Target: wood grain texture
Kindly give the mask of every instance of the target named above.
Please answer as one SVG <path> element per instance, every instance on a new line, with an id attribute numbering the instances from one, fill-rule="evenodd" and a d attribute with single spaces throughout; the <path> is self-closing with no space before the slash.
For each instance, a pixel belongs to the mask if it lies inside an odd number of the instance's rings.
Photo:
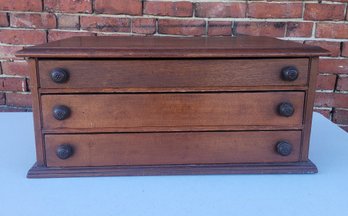
<path id="1" fill-rule="evenodd" d="M 42 95 L 43 128 L 48 129 L 83 128 L 127 128 L 131 131 L 137 128 L 148 127 L 156 127 L 171 128 L 187 126 L 193 128 L 201 126 L 227 126 L 236 125 L 240 126 L 253 125 L 259 126 L 286 125 L 290 128 L 297 126 L 302 125 L 302 120 L 304 97 L 304 92 L 267 92 L 263 93 L 233 93 L 169 94 L 102 94 L 64 95 Z M 57 105 L 64 105 L 69 107 L 71 111 L 71 115 L 68 119 L 60 121 L 56 120 L 52 114 L 52 110 Z M 277 106 L 283 102 L 288 102 L 292 103 L 295 109 L 295 113 L 290 117 L 279 116 L 277 112 Z"/>
<path id="2" fill-rule="evenodd" d="M 316 83 L 317 79 L 318 69 L 319 58 L 313 58 L 311 59 L 310 70 L 310 75 L 309 79 L 310 79 L 308 91 L 307 89 L 306 94 L 306 101 L 304 109 L 304 118 L 305 126 L 303 130 L 302 148 L 301 156 L 301 160 L 304 161 L 308 160 L 310 138 L 312 119 L 315 96 Z"/>
<path id="3" fill-rule="evenodd" d="M 224 163 L 289 162 L 295 162 L 299 160 L 301 131 L 261 131 L 257 132 L 229 132 L 167 133 L 134 133 L 112 134 L 88 134 L 66 135 L 45 135 L 47 162 L 47 166 L 98 166 L 121 165 L 148 165 L 171 164 L 197 164 Z M 74 149 L 74 154 L 69 158 L 65 160 L 59 159 L 56 155 L 56 148 L 62 144 L 70 144 Z M 277 153 L 275 149 L 278 141 L 286 141 L 292 144 L 292 153 L 288 156 L 282 156 Z"/>
<path id="4" fill-rule="evenodd" d="M 45 44 L 26 48 L 16 53 L 16 56 L 21 57 L 54 58 L 226 58 L 235 57 L 239 58 L 262 57 L 304 57 L 324 55 L 329 55 L 329 52 L 319 47 L 311 46 L 306 45 L 289 41 L 284 41 L 268 37 L 241 36 L 237 37 L 176 37 L 119 37 L 101 36 L 97 37 L 89 36 L 81 36 L 52 42 Z"/>
<path id="5" fill-rule="evenodd" d="M 166 165 L 120 166 L 110 166 L 88 167 L 53 167 L 39 166 L 35 163 L 26 176 L 29 178 L 38 178 L 79 177 L 96 176 L 94 177 L 105 176 L 137 176 L 160 175 L 208 175 L 215 174 L 213 175 L 230 174 L 313 174 L 318 172 L 317 167 L 309 160 L 305 162 L 283 163 L 270 163 L 226 164 L 183 165 Z"/>
<path id="6" fill-rule="evenodd" d="M 317 173 L 317 168 L 308 158 L 309 143 L 318 60 L 319 55 L 329 55 L 328 51 L 320 48 L 267 37 L 242 36 L 238 37 L 124 37 L 75 37 L 32 47 L 27 47 L 17 53 L 17 57 L 31 57 L 31 89 L 33 96 L 33 108 L 37 157 L 37 161 L 28 174 L 29 178 L 87 176 L 136 175 L 222 174 L 267 173 Z M 62 84 L 55 84 L 48 75 L 53 68 L 63 68 L 69 71 L 70 77 L 68 81 Z M 295 65 L 300 71 L 298 79 L 294 81 L 283 81 L 280 76 L 281 68 Z M 60 122 L 53 117 L 52 108 L 57 105 L 67 105 L 71 110 L 71 116 Z M 58 145 L 68 143 L 74 147 L 75 153 L 66 160 L 57 159 L 56 150 Z M 278 116 L 277 107 L 281 102 L 291 102 L 295 108 L 295 114 L 290 117 Z M 280 156 L 275 149 L 276 142 L 285 140 L 293 145 L 293 152 L 288 156 Z"/>
<path id="7" fill-rule="evenodd" d="M 81 61 L 67 60 L 45 60 L 39 61 L 40 80 L 41 88 L 66 88 L 70 89 L 79 88 L 142 88 L 150 90 L 154 88 L 162 88 L 173 89 L 205 87 L 218 87 L 223 88 L 249 86 L 303 86 L 307 84 L 308 68 L 308 59 L 304 58 L 300 59 L 255 59 L 233 60 L 229 59 L 211 60 L 117 60 L 110 61 L 100 60 Z M 69 80 L 65 83 L 57 83 L 53 82 L 50 76 L 50 72 L 56 68 L 62 68 L 69 73 Z M 294 81 L 285 81 L 281 79 L 281 73 L 282 69 L 289 66 L 293 66 L 297 68 L 299 72 L 298 78 Z"/>
<path id="8" fill-rule="evenodd" d="M 108 133 L 121 132 L 119 133 L 128 132 L 169 132 L 173 132 L 188 131 L 192 132 L 227 131 L 248 131 L 255 130 L 253 131 L 270 130 L 290 130 L 288 129 L 297 130 L 301 130 L 305 127 L 303 125 L 293 126 L 289 127 L 288 125 L 271 125 L 265 126 L 249 125 L 243 126 L 237 125 L 223 126 L 197 126 L 193 127 L 189 126 L 177 126 L 173 127 L 147 126 L 143 127 L 133 128 L 132 129 L 123 127 L 113 128 L 107 127 L 109 128 L 65 128 L 63 129 L 59 128 L 51 129 L 47 129 L 43 128 L 41 133 L 48 134 L 63 134 L 86 133 Z"/>
<path id="9" fill-rule="evenodd" d="M 80 87 L 72 88 L 53 88 L 39 89 L 39 94 L 60 94 L 83 93 L 193 93 L 216 92 L 231 92 L 252 91 L 250 92 L 257 91 L 304 91 L 308 89 L 308 85 L 302 86 L 297 86 L 285 85 L 283 86 L 250 86 L 244 87 L 238 86 L 220 87 L 222 86 L 214 87 L 191 87 L 169 88 L 165 87 L 161 88 L 137 88 L 139 87 L 131 88 L 78 88 Z"/>
<path id="10" fill-rule="evenodd" d="M 30 59 L 28 62 L 30 69 L 29 68 L 31 83 L 30 81 L 30 86 L 32 98 L 33 118 L 34 122 L 35 134 L 34 132 L 35 138 L 36 160 L 38 165 L 44 165 L 46 164 L 45 157 L 45 148 L 43 139 L 43 135 L 40 130 L 42 126 L 41 109 L 41 98 L 39 92 L 38 94 L 39 82 L 37 62 L 37 60 L 35 59 Z"/>

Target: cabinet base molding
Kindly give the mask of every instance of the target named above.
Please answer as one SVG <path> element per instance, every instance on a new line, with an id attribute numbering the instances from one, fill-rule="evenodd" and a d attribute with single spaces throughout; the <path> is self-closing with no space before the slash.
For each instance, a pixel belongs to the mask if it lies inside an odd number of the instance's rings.
<path id="1" fill-rule="evenodd" d="M 209 175 L 214 174 L 218 175 L 223 174 L 313 174 L 318 172 L 317 168 L 310 160 L 306 162 L 285 163 L 243 164 L 220 164 L 198 165 L 171 165 L 127 166 L 112 166 L 90 167 L 47 167 L 34 165 L 29 171 L 27 175 L 28 178 L 47 178 L 51 177 L 55 178 L 62 177 L 76 177 L 99 176 L 144 176 L 167 175 Z"/>

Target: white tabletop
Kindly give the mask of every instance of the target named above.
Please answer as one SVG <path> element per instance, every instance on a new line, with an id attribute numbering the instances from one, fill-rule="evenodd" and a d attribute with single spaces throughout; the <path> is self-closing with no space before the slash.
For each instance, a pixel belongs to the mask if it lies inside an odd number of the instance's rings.
<path id="1" fill-rule="evenodd" d="M 73 178 L 39 179 L 26 179 L 26 173 L 35 161 L 32 113 L 0 113 L 0 134 L 1 140 L 0 163 L 0 216 L 58 215 L 63 216 L 98 215 L 102 216 L 109 215 L 125 216 L 130 215 L 168 216 L 173 215 L 177 216 L 232 215 L 297 215 L 316 216 L 320 215 L 331 216 L 348 214 L 348 134 L 344 131 L 319 114 L 314 114 L 310 151 L 310 158 L 319 168 L 319 174 L 285 175 L 224 175 L 129 177 L 95 177 Z"/>

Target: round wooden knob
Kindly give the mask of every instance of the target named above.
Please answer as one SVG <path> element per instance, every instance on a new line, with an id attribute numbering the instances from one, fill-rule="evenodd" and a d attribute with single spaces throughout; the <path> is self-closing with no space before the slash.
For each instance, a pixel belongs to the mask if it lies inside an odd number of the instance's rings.
<path id="1" fill-rule="evenodd" d="M 50 73 L 51 79 L 56 83 L 63 83 L 67 81 L 69 77 L 69 73 L 65 70 L 61 68 L 57 68 L 53 69 Z"/>
<path id="2" fill-rule="evenodd" d="M 291 66 L 283 68 L 281 73 L 282 77 L 283 80 L 288 81 L 292 81 L 296 80 L 298 76 L 298 72 L 297 68 L 293 66 Z"/>
<path id="3" fill-rule="evenodd" d="M 288 117 L 292 116 L 295 110 L 292 104 L 290 103 L 284 102 L 278 105 L 278 114 L 281 116 Z"/>
<path id="4" fill-rule="evenodd" d="M 56 152 L 57 157 L 63 160 L 67 159 L 73 155 L 74 151 L 73 147 L 69 144 L 62 144 L 57 147 Z"/>
<path id="5" fill-rule="evenodd" d="M 55 119 L 59 120 L 63 120 L 68 118 L 69 117 L 71 112 L 69 107 L 68 107 L 64 105 L 58 105 L 53 108 L 53 115 Z"/>
<path id="6" fill-rule="evenodd" d="M 293 81 L 297 79 L 298 77 L 298 73 L 299 73 L 297 68 L 293 66 L 291 66 L 283 68 L 281 72 L 281 76 L 284 81 Z"/>
<path id="7" fill-rule="evenodd" d="M 276 144 L 276 149 L 277 153 L 278 153 L 283 156 L 287 156 L 291 154 L 292 150 L 292 145 L 289 143 L 285 141 L 281 141 Z"/>

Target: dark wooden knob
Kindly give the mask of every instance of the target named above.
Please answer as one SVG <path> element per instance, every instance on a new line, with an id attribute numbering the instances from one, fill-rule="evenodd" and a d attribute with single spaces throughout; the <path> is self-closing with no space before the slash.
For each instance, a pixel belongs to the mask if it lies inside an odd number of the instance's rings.
<path id="1" fill-rule="evenodd" d="M 281 74 L 282 79 L 286 81 L 293 81 L 297 79 L 298 77 L 298 73 L 299 73 L 297 68 L 293 66 L 288 66 L 290 67 L 286 67 L 282 69 Z"/>
<path id="2" fill-rule="evenodd" d="M 284 102 L 278 105 L 278 114 L 281 116 L 288 117 L 292 116 L 295 110 L 292 104 L 290 103 Z"/>
<path id="3" fill-rule="evenodd" d="M 63 120 L 68 118 L 69 117 L 71 112 L 69 107 L 68 107 L 64 105 L 58 105 L 53 108 L 53 115 L 55 119 L 59 120 Z"/>
<path id="4" fill-rule="evenodd" d="M 65 70 L 61 68 L 57 68 L 53 69 L 50 73 L 51 79 L 56 83 L 63 83 L 67 81 L 69 77 L 69 75 L 68 71 Z"/>
<path id="5" fill-rule="evenodd" d="M 74 152 L 74 151 L 73 147 L 69 144 L 62 144 L 57 147 L 56 152 L 57 157 L 63 160 L 64 160 L 72 156 Z"/>
<path id="6" fill-rule="evenodd" d="M 281 141 L 276 144 L 276 149 L 277 153 L 278 153 L 283 156 L 287 156 L 291 154 L 292 150 L 292 145 L 289 143 L 285 141 Z"/>

